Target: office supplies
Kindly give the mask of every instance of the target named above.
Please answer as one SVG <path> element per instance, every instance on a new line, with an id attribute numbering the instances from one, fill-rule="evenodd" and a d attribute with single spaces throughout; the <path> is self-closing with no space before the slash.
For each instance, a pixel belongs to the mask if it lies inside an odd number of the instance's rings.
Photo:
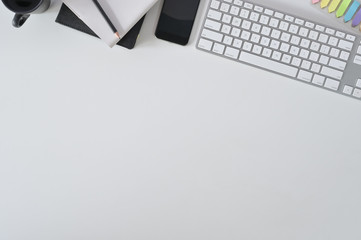
<path id="1" fill-rule="evenodd" d="M 343 1 L 338 9 L 336 13 L 336 17 L 338 17 L 338 18 L 342 16 L 343 16 L 346 11 L 348 7 L 351 3 L 354 0 L 343 0 Z"/>
<path id="2" fill-rule="evenodd" d="M 353 20 L 352 22 L 352 26 L 355 27 L 360 24 L 361 20 L 361 8 L 355 15 Z"/>
<path id="3" fill-rule="evenodd" d="M 156 30 L 156 36 L 161 39 L 180 44 L 181 45 L 185 45 L 188 43 L 198 9 L 200 0 L 181 0 L 183 1 L 175 0 L 165 0 L 162 8 L 158 23 Z"/>
<path id="4" fill-rule="evenodd" d="M 360 5 L 359 0 L 332 0 L 330 1 L 321 2 L 320 4 L 316 4 L 312 1 L 313 5 L 318 7 L 317 8 L 322 11 L 323 11 L 331 16 L 336 16 L 336 19 L 341 23 L 345 24 L 345 26 L 349 28 L 347 29 L 359 35 L 361 30 L 357 27 L 360 23 L 359 19 L 356 12 L 358 9 Z M 340 17 L 344 16 L 344 18 L 343 19 Z M 351 18 L 352 19 L 354 20 L 350 22 Z M 335 11 L 335 15 L 333 15 L 334 13 Z"/>
<path id="5" fill-rule="evenodd" d="M 356 1 L 354 1 L 347 12 L 344 18 L 345 23 L 346 22 L 349 22 L 352 18 L 356 12 L 360 5 L 360 3 Z"/>
<path id="6" fill-rule="evenodd" d="M 337 8 L 341 1 L 342 0 L 333 0 L 330 5 L 328 9 L 329 13 L 330 13 L 334 12 Z"/>
<path id="7" fill-rule="evenodd" d="M 320 3 L 321 8 L 323 8 L 327 7 L 330 2 L 330 0 L 321 0 L 321 5 Z"/>
<path id="8" fill-rule="evenodd" d="M 91 35 L 97 37 L 97 35 L 84 23 L 64 4 L 62 4 L 61 8 L 55 21 L 58 23 Z M 130 49 L 134 48 L 137 39 L 144 19 L 144 16 L 117 44 L 117 45 Z"/>
<path id="9" fill-rule="evenodd" d="M 120 36 L 117 30 L 105 12 L 100 4 L 97 0 L 93 0 L 93 1 L 98 9 L 101 13 L 102 15 L 105 19 L 109 26 L 112 30 L 114 34 L 115 34 L 117 38 L 120 38 Z"/>
<path id="10" fill-rule="evenodd" d="M 209 4 L 197 44 L 198 49 L 266 70 L 322 88 L 345 95 L 361 99 L 361 37 L 323 24 L 298 17 L 293 14 L 280 11 L 246 1 L 234 0 L 234 2 L 227 0 L 218 1 L 212 0 Z"/>
<path id="11" fill-rule="evenodd" d="M 121 39 L 139 20 L 140 20 L 157 1 L 158 0 L 98 0 L 107 15 L 118 31 Z M 110 46 L 114 46 L 119 39 L 108 26 L 107 22 L 92 1 L 82 0 L 63 0 L 64 3 L 99 37 Z"/>

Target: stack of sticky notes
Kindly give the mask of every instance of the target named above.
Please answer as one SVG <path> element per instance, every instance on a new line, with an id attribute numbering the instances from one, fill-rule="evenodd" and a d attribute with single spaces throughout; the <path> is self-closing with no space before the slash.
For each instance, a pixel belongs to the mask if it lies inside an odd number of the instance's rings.
<path id="1" fill-rule="evenodd" d="M 358 27 L 357 28 L 361 31 L 361 4 L 356 0 L 311 0 L 314 5 L 318 4 L 319 5 L 321 9 L 325 9 L 329 13 L 334 13 L 337 18 L 342 19 L 343 22 L 348 23 L 354 28 Z"/>

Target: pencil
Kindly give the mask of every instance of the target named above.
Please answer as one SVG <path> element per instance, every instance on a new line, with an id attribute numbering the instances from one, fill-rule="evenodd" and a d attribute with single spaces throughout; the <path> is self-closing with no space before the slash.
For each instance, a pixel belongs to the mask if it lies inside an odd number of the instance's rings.
<path id="1" fill-rule="evenodd" d="M 104 18 L 105 19 L 112 30 L 117 37 L 118 38 L 120 39 L 120 36 L 117 30 L 105 12 L 98 1 L 97 0 L 93 0 L 93 1 L 100 12 Z"/>

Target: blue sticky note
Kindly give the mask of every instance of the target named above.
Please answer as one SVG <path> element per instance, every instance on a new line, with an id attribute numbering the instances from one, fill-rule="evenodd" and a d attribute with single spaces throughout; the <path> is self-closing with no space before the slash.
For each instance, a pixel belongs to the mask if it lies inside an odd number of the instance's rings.
<path id="1" fill-rule="evenodd" d="M 351 20 L 356 12 L 360 5 L 361 4 L 357 1 L 354 1 L 347 12 L 344 18 L 344 21 L 347 22 Z"/>

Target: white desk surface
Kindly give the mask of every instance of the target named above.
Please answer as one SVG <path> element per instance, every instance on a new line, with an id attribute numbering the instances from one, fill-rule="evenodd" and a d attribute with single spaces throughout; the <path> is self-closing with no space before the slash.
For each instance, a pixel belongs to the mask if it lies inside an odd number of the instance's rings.
<path id="1" fill-rule="evenodd" d="M 54 23 L 60 4 L 57 0 L 45 14 L 32 16 L 20 30 L 11 26 L 12 13 L 0 6 L 0 240 L 96 240 L 100 239 L 149 240 L 217 240 L 221 239 L 284 240 L 361 240 L 361 102 L 267 72 L 205 53 L 195 49 L 195 41 L 207 1 L 202 1 L 190 44 L 183 47 L 156 39 L 153 34 L 161 5 L 156 5 L 147 16 L 136 48 L 131 51 L 118 47 L 111 49 L 99 40 Z M 308 16 L 322 16 L 310 6 L 308 1 L 298 0 L 295 7 L 285 0 L 266 0 L 267 5 L 305 10 Z"/>

